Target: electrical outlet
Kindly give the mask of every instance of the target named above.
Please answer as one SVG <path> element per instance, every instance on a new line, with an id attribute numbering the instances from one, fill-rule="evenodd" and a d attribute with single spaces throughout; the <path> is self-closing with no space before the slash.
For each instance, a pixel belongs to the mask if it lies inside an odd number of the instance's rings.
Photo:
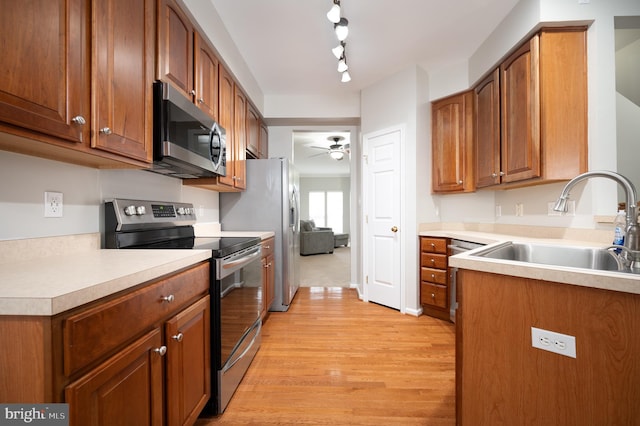
<path id="1" fill-rule="evenodd" d="M 63 217 L 63 194 L 59 192 L 44 192 L 44 217 Z"/>
<path id="2" fill-rule="evenodd" d="M 567 335 L 542 329 L 531 327 L 532 345 L 533 347 L 558 354 L 569 357 L 576 358 L 576 341 L 574 336 Z"/>

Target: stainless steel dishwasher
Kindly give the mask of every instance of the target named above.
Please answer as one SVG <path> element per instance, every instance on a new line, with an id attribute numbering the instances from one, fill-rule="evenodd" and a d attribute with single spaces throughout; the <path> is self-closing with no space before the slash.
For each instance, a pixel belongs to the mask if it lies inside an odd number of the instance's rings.
<path id="1" fill-rule="evenodd" d="M 484 246 L 485 244 L 456 239 L 451 239 L 448 248 L 448 255 L 451 256 Z M 451 295 L 450 299 L 451 303 L 450 310 L 450 315 L 451 321 L 455 323 L 455 312 L 458 306 L 456 294 L 456 282 L 457 268 L 450 268 L 450 287 Z"/>

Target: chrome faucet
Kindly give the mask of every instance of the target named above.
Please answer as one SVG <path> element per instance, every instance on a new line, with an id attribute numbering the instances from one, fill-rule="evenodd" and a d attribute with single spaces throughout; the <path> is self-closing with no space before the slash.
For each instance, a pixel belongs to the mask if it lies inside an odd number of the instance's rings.
<path id="1" fill-rule="evenodd" d="M 637 195 L 635 187 L 629 179 L 617 173 L 609 171 L 590 171 L 577 176 L 566 184 L 554 206 L 553 210 L 561 212 L 567 212 L 567 207 L 566 203 L 569 196 L 569 191 L 578 183 L 592 177 L 602 177 L 612 179 L 621 185 L 625 191 L 626 199 L 626 232 L 624 246 L 611 246 L 608 248 L 618 248 L 624 250 L 625 255 L 623 259 L 631 271 L 640 273 L 640 228 L 638 223 L 637 204 Z"/>

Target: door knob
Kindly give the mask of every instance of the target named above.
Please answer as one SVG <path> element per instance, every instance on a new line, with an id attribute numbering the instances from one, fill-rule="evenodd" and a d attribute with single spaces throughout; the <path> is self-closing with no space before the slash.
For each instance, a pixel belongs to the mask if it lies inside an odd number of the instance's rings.
<path id="1" fill-rule="evenodd" d="M 392 228 L 391 226 L 391 231 L 394 232 L 394 233 L 398 231 L 398 230 L 397 226 L 393 226 Z"/>

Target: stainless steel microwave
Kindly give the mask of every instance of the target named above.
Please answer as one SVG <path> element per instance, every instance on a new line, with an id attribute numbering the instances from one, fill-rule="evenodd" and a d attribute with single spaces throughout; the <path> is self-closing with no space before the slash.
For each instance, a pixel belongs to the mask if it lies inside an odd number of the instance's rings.
<path id="1" fill-rule="evenodd" d="M 153 84 L 153 154 L 154 162 L 151 171 L 168 176 L 185 179 L 204 177 L 211 177 L 226 174 L 226 132 L 216 122 L 170 84 L 158 81 Z"/>

